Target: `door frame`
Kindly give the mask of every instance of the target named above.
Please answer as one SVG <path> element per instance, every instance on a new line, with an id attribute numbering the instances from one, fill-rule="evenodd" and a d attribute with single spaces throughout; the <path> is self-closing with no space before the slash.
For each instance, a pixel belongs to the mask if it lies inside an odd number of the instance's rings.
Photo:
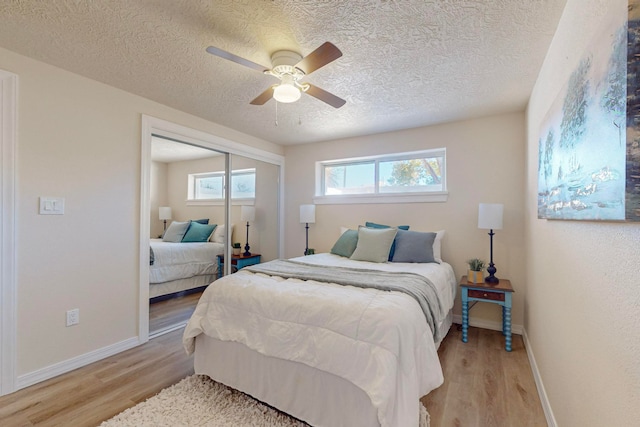
<path id="1" fill-rule="evenodd" d="M 17 107 L 18 76 L 0 69 L 0 153 L 2 168 L 0 176 L 0 237 L 1 244 L 0 249 L 0 361 L 0 395 L 9 394 L 16 390 L 17 331 L 16 237 L 15 216 L 16 202 L 16 179 Z"/>
<path id="2" fill-rule="evenodd" d="M 278 202 L 278 256 L 282 259 L 284 252 L 284 162 L 284 156 L 256 148 L 205 132 L 197 130 L 143 114 L 142 119 L 141 146 L 140 234 L 139 264 L 140 268 L 139 281 L 139 318 L 138 339 L 141 344 L 149 341 L 149 270 L 150 218 L 149 214 L 150 202 L 151 143 L 153 134 L 155 135 L 233 155 L 238 155 L 280 166 L 278 186 L 279 190 Z M 227 248 L 230 243 L 231 233 L 227 233 Z"/>

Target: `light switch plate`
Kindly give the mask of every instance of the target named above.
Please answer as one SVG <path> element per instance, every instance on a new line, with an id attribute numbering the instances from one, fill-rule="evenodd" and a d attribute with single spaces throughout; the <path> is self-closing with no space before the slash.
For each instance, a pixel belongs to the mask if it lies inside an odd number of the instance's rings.
<path id="1" fill-rule="evenodd" d="M 39 213 L 42 215 L 64 215 L 64 207 L 65 199 L 57 197 L 40 197 L 39 200 L 40 201 L 39 208 L 40 206 Z"/>

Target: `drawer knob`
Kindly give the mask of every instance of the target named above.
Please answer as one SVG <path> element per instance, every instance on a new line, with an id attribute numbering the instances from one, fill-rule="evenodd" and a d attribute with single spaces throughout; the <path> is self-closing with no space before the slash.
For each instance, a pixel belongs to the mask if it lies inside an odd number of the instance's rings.
<path id="1" fill-rule="evenodd" d="M 483 295 L 485 298 L 489 296 L 487 295 L 489 294 L 485 293 Z"/>

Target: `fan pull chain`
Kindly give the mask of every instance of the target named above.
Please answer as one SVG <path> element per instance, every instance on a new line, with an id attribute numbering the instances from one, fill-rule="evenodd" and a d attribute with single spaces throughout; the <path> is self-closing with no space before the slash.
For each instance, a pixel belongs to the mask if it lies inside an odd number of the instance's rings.
<path id="1" fill-rule="evenodd" d="M 276 111 L 275 118 L 275 125 L 277 128 L 278 124 L 278 103 L 276 100 L 275 104 L 276 106 L 275 113 Z"/>

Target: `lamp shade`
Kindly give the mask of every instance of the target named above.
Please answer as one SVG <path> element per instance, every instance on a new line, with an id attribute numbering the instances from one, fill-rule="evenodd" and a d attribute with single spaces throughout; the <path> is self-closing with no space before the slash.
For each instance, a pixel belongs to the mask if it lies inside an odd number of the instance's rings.
<path id="1" fill-rule="evenodd" d="M 159 207 L 159 219 L 162 220 L 171 220 L 172 218 L 172 212 L 171 207 Z"/>
<path id="2" fill-rule="evenodd" d="M 479 203 L 478 224 L 478 228 L 483 229 L 502 229 L 503 223 L 503 204 L 495 204 Z"/>
<path id="3" fill-rule="evenodd" d="M 315 223 L 315 205 L 300 205 L 300 222 L 303 223 Z"/>
<path id="4" fill-rule="evenodd" d="M 295 86 L 294 81 L 292 76 L 288 75 L 284 75 L 280 84 L 274 87 L 273 98 L 277 101 L 283 103 L 291 103 L 297 101 L 302 96 L 299 88 Z"/>
<path id="5" fill-rule="evenodd" d="M 241 206 L 241 220 L 244 221 L 250 222 L 255 220 L 255 207 L 251 206 Z"/>

